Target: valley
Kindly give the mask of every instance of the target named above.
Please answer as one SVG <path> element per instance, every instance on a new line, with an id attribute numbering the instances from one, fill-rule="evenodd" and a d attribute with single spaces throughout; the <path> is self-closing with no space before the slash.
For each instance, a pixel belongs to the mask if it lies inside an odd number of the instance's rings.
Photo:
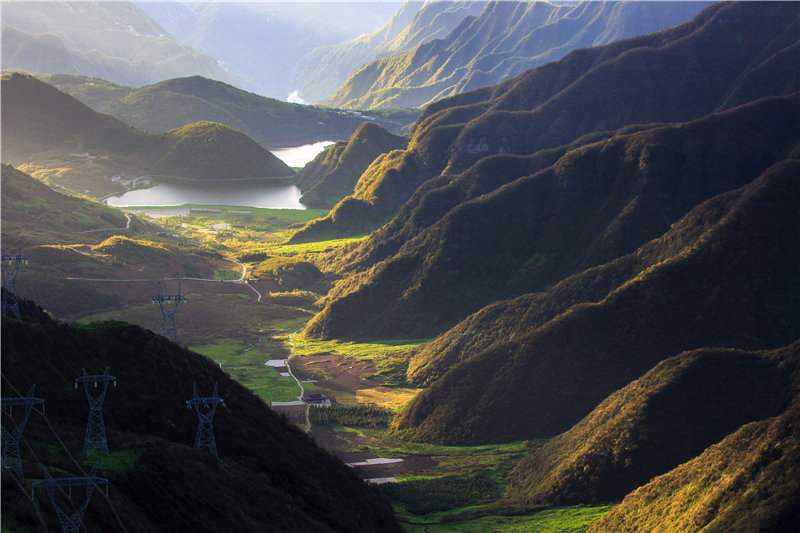
<path id="1" fill-rule="evenodd" d="M 356 3 L 291 11 L 289 4 L 59 5 L 38 21 L 35 6 L 13 9 L 3 16 L 1 234 L 3 253 L 2 379 L 2 533 L 57 530 L 66 515 L 78 531 L 141 531 L 483 532 L 794 531 L 800 519 L 800 82 L 800 4 L 789 2 L 444 2 L 359 7 Z M 104 389 L 103 449 L 91 446 L 89 426 L 99 431 L 89 388 L 90 421 L 78 382 L 108 369 L 115 387 Z M 198 67 L 172 78 L 120 47 L 142 44 L 167 62 Z M 283 102 L 242 89 L 269 86 L 272 92 L 294 91 L 338 107 Z M 67 494 L 36 489 L 55 482 L 86 486 L 84 506 Z M 270 47 L 287 30 L 299 36 L 278 55 Z M 101 55 L 90 50 L 117 32 L 125 34 Z M 152 71 L 135 83 L 119 73 L 140 67 Z M 42 50 L 61 50 L 50 65 L 42 59 Z"/>

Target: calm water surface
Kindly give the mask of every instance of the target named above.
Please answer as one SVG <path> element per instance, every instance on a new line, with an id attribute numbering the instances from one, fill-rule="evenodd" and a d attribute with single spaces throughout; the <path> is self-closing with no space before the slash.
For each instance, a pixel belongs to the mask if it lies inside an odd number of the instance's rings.
<path id="1" fill-rule="evenodd" d="M 117 207 L 144 206 L 173 206 L 186 204 L 242 206 L 268 208 L 306 209 L 300 202 L 301 191 L 293 184 L 284 184 L 262 183 L 246 181 L 223 183 L 162 183 L 150 188 L 130 191 L 119 196 L 111 197 L 106 200 L 106 204 Z M 271 151 L 290 166 L 302 167 L 332 142 L 324 141 L 316 143 L 273 150 Z"/>

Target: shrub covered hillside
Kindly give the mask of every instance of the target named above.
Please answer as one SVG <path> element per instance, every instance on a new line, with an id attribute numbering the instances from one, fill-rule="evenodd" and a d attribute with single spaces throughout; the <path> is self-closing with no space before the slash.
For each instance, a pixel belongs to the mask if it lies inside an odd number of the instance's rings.
<path id="1" fill-rule="evenodd" d="M 215 363 L 138 327 L 118 322 L 82 326 L 10 320 L 3 316 L 2 369 L 3 397 L 22 396 L 35 384 L 35 396 L 45 399 L 46 413 L 32 412 L 20 445 L 25 481 L 22 485 L 13 475 L 3 474 L 2 515 L 4 530 L 58 530 L 59 522 L 45 490 L 37 490 L 34 502 L 30 498 L 30 482 L 42 478 L 41 462 L 54 477 L 84 476 L 94 462 L 99 462 L 97 475 L 109 479 L 109 496 L 96 490 L 83 520 L 85 531 L 343 531 L 399 531 L 390 506 L 375 489 L 363 483 L 351 470 L 319 448 L 299 430 L 281 420 L 261 400 L 224 374 Z M 107 366 L 119 385 L 108 389 L 104 409 L 110 456 L 97 453 L 87 458 L 82 452 L 88 405 L 83 390 L 75 390 L 73 383 L 85 367 L 88 374 L 102 374 Z M 185 406 L 196 383 L 201 396 L 210 396 L 216 382 L 227 407 L 218 408 L 213 423 L 219 457 L 218 461 L 208 451 L 192 449 L 198 418 Z M 83 489 L 73 489 L 73 506 L 82 503 Z M 9 422 L 4 408 L 4 429 Z M 69 500 L 59 501 L 67 509 Z"/>
<path id="2" fill-rule="evenodd" d="M 726 177 L 729 168 L 746 181 L 785 156 L 796 129 L 797 104 L 786 101 L 782 124 L 769 131 L 772 114 L 730 117 L 732 145 L 755 156 L 740 160 L 751 168 L 739 168 L 726 153 L 727 136 L 713 136 L 726 118 L 712 115 L 767 96 L 792 94 L 798 90 L 796 34 L 800 26 L 800 14 L 793 3 L 741 3 L 712 5 L 690 22 L 665 31 L 580 51 L 491 88 L 478 90 L 431 104 L 417 122 L 407 149 L 393 152 L 363 173 L 353 195 L 343 199 L 325 219 L 310 223 L 296 238 L 301 239 L 338 230 L 360 234 L 398 214 L 396 221 L 380 229 L 339 259 L 336 270 L 349 275 L 328 299 L 326 311 L 308 327 L 307 334 L 326 337 L 385 336 L 388 329 L 398 336 L 437 334 L 490 301 L 544 288 L 569 275 L 631 251 L 667 230 L 686 211 L 717 192 L 746 182 Z M 759 153 L 769 145 L 758 136 L 783 136 L 782 147 L 770 155 Z M 675 123 L 671 131 L 652 129 L 645 135 L 641 123 Z M 425 312 L 428 302 L 449 302 L 434 316 Z M 361 324 L 349 313 L 366 309 L 373 320 Z M 702 187 L 678 180 L 680 173 L 702 179 Z M 556 166 L 560 150 L 571 145 Z M 709 115 L 708 122 L 692 123 Z"/>
<path id="3" fill-rule="evenodd" d="M 800 162 L 793 160 L 774 165 L 755 181 L 735 191 L 714 197 L 685 216 L 670 232 L 626 257 L 563 282 L 538 298 L 518 298 L 471 322 L 469 328 L 456 328 L 476 348 L 460 357 L 452 352 L 440 359 L 435 351 L 418 355 L 409 367 L 412 375 L 429 381 L 430 386 L 412 400 L 395 421 L 397 429 L 408 438 L 446 442 L 502 441 L 553 435 L 569 429 L 612 392 L 653 368 L 658 362 L 686 350 L 709 346 L 751 349 L 776 348 L 800 339 L 800 313 L 797 274 L 800 264 Z M 542 305 L 543 311 L 526 309 L 530 305 Z M 539 315 L 539 321 L 525 322 L 526 317 Z M 638 256 L 651 259 L 637 267 Z"/>
<path id="4" fill-rule="evenodd" d="M 301 170 L 299 171 L 295 180 L 303 193 L 302 202 L 309 207 L 319 206 L 330 207 L 349 194 L 352 194 L 358 179 L 364 171 L 378 156 L 396 149 L 404 149 L 409 142 L 406 138 L 394 135 L 375 123 L 366 122 L 355 131 L 348 141 L 339 141 L 318 155 Z"/>

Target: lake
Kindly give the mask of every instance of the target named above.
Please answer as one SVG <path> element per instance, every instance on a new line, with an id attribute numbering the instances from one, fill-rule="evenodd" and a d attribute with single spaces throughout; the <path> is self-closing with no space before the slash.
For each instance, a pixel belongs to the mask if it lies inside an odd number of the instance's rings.
<path id="1" fill-rule="evenodd" d="M 299 200 L 301 196 L 299 188 L 292 184 L 251 181 L 219 183 L 195 182 L 164 182 L 150 188 L 130 191 L 118 196 L 109 197 L 105 200 L 108 205 L 121 208 L 135 206 L 174 206 L 187 204 L 241 206 L 266 208 L 307 209 Z M 270 150 L 290 166 L 302 167 L 332 142 L 325 141 L 299 146 Z"/>

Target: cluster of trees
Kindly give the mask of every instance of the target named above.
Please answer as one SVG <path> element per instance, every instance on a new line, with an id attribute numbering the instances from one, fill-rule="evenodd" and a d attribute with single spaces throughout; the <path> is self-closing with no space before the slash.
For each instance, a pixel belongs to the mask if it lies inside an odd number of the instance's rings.
<path id="1" fill-rule="evenodd" d="M 478 504 L 499 498 L 502 494 L 503 488 L 498 481 L 490 472 L 485 471 L 469 476 L 450 476 L 432 479 L 421 479 L 397 483 L 391 483 L 380 485 L 381 490 L 390 500 L 402 503 L 408 511 L 414 514 L 423 514 L 441 511 Z"/>
<path id="2" fill-rule="evenodd" d="M 309 415 L 310 421 L 312 425 L 324 425 L 322 426 L 339 425 L 369 427 L 388 427 L 393 418 L 394 414 L 392 410 L 369 404 L 371 405 L 358 405 L 354 406 L 338 405 L 333 405 L 327 408 L 319 408 L 311 409 Z"/>

